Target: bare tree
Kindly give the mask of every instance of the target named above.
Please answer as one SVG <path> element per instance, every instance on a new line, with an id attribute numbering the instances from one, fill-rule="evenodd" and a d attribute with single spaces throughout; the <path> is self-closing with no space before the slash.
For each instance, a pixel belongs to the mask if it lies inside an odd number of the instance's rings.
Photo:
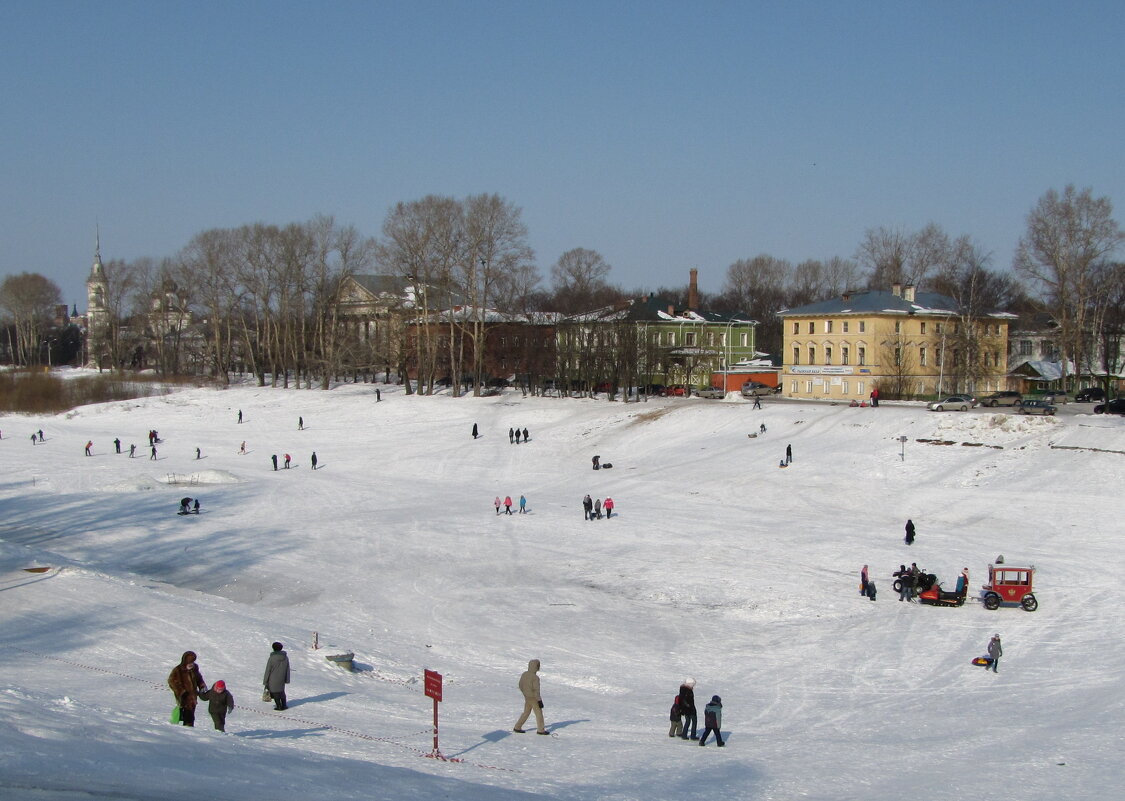
<path id="1" fill-rule="evenodd" d="M 1027 232 L 1020 240 L 1014 261 L 1015 269 L 1030 279 L 1040 291 L 1058 326 L 1063 353 L 1064 383 L 1069 359 L 1080 371 L 1089 358 L 1090 312 L 1098 287 L 1099 268 L 1125 240 L 1125 236 L 1112 216 L 1112 204 L 1108 197 L 1095 198 L 1089 188 L 1079 191 L 1069 184 L 1061 195 L 1053 189 L 1046 191 L 1027 218 Z"/>
<path id="2" fill-rule="evenodd" d="M 867 287 L 873 289 L 884 289 L 894 283 L 924 287 L 930 274 L 948 259 L 950 245 L 948 235 L 936 224 L 930 223 L 918 232 L 912 233 L 883 227 L 868 229 L 857 251 L 856 258 L 868 272 Z"/>
<path id="3" fill-rule="evenodd" d="M 15 341 L 9 343 L 16 363 L 24 365 L 34 365 L 40 363 L 41 339 L 51 320 L 56 306 L 60 304 L 61 293 L 57 285 L 40 274 L 24 272 L 16 275 L 6 277 L 0 286 L 0 308 L 12 318 Z"/>
<path id="4" fill-rule="evenodd" d="M 607 296 L 611 291 L 607 281 L 611 268 L 598 251 L 579 247 L 564 252 L 550 268 L 552 287 L 554 294 L 553 306 L 556 311 L 565 314 L 574 314 L 590 310 L 605 304 Z"/>
<path id="5" fill-rule="evenodd" d="M 782 345 L 782 324 L 776 313 L 787 306 L 788 285 L 794 270 L 790 262 L 765 254 L 761 254 L 750 259 L 740 259 L 728 267 L 723 293 L 733 301 L 735 309 L 746 313 L 760 322 L 755 336 L 758 347 L 768 352 L 780 353 Z"/>

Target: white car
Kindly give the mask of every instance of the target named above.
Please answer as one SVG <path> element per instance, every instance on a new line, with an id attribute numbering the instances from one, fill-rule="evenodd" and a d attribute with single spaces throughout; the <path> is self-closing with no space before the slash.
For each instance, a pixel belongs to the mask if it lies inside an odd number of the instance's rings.
<path id="1" fill-rule="evenodd" d="M 929 403 L 927 408 L 932 411 L 936 411 L 940 412 L 946 410 L 967 411 L 973 407 L 974 403 L 973 399 L 966 396 L 951 396 L 941 400 Z"/>
<path id="2" fill-rule="evenodd" d="M 726 395 L 726 390 L 721 388 L 710 387 L 698 389 L 694 393 L 697 397 L 709 399 L 723 399 Z"/>

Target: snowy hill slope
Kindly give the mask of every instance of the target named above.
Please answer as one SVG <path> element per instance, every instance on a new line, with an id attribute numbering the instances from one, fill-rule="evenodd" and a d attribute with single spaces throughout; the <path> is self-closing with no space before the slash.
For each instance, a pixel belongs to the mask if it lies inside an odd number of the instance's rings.
<path id="1" fill-rule="evenodd" d="M 489 798 L 667 799 L 708 791 L 736 799 L 899 798 L 905 781 L 921 793 L 963 799 L 1015 785 L 1027 799 L 1106 797 L 1118 783 L 1125 656 L 1115 638 L 1123 558 L 1118 509 L 1125 454 L 1124 421 L 1079 414 L 1036 420 L 986 412 L 930 415 L 917 406 L 884 404 L 879 410 L 776 401 L 755 412 L 748 403 L 670 399 L 638 404 L 530 398 L 407 397 L 390 387 L 376 405 L 367 386 L 343 386 L 328 392 L 259 389 L 189 390 L 160 398 L 88 407 L 55 417 L 0 417 L 0 667 L 0 790 L 26 798 L 304 798 L 315 792 L 342 798 Z M 931 608 L 897 602 L 888 574 L 912 560 L 950 584 L 968 566 L 974 590 L 999 554 L 1036 565 L 1040 611 Z M 185 649 L 196 650 L 206 680 L 225 679 L 238 704 L 225 733 L 171 726 L 165 677 Z M 725 749 L 704 749 L 667 737 L 667 711 L 681 679 L 697 678 L 697 699 L 723 696 Z M 532 657 L 540 659 L 550 739 L 510 733 L 521 706 L 515 680 Z M 290 711 L 278 714 L 257 698 L 269 642 L 283 640 L 294 667 Z M 462 764 L 429 759 L 431 702 L 421 692 L 423 666 L 444 673 L 441 750 Z M 969 665 L 997 630 L 1006 653 L 997 676 Z M 580 500 L 585 493 L 618 502 L 614 519 L 584 522 Z M 491 499 L 524 493 L 530 514 L 496 517 Z M 857 594 L 859 567 L 867 563 L 881 591 L 874 605 Z M 349 675 L 323 657 L 354 650 L 359 670 Z M 202 499 L 199 517 L 173 514 L 182 495 Z M 113 452 L 113 437 L 138 445 L 136 459 Z M 145 433 L 159 430 L 158 460 L 148 460 Z M 507 428 L 528 427 L 532 441 L 510 445 Z M 916 545 L 901 543 L 907 516 L 919 526 Z M 295 466 L 274 472 L 269 456 L 289 452 Z M 47 441 L 32 447 L 27 435 L 41 427 Z M 591 471 L 593 453 L 614 469 Z M 778 469 L 788 443 L 795 463 Z"/>

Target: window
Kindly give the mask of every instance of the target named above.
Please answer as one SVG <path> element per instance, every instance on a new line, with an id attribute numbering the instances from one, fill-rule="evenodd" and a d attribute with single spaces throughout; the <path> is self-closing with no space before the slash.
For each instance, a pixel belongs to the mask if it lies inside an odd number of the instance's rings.
<path id="1" fill-rule="evenodd" d="M 859 331 L 860 333 L 864 333 L 866 329 L 865 325 L 865 321 L 859 321 Z"/>
<path id="2" fill-rule="evenodd" d="M 696 336 L 695 332 L 687 332 L 685 335 L 685 346 L 694 346 L 696 343 Z"/>
<path id="3" fill-rule="evenodd" d="M 793 365 L 800 365 L 800 346 L 793 346 Z"/>
<path id="4" fill-rule="evenodd" d="M 858 364 L 862 366 L 866 364 L 866 351 L 865 347 L 861 346 L 857 348 Z"/>
<path id="5" fill-rule="evenodd" d="M 857 384 L 857 393 L 859 396 L 863 396 L 865 392 L 865 382 L 859 381 Z"/>
<path id="6" fill-rule="evenodd" d="M 943 328 L 941 323 L 935 323 L 935 334 L 940 334 L 943 332 Z"/>
<path id="7" fill-rule="evenodd" d="M 1019 341 L 1019 354 L 1022 356 L 1031 356 L 1033 352 L 1033 341 L 1024 339 Z"/>
<path id="8" fill-rule="evenodd" d="M 846 381 L 842 381 L 841 388 L 841 393 L 845 396 L 849 394 L 849 382 L 845 380 Z"/>
<path id="9" fill-rule="evenodd" d="M 841 347 L 841 365 L 850 365 L 850 349 L 846 346 Z"/>
<path id="10" fill-rule="evenodd" d="M 815 322 L 813 321 L 809 321 L 808 324 L 808 333 L 811 334 L 815 333 L 815 328 L 814 330 Z"/>
<path id="11" fill-rule="evenodd" d="M 795 395 L 798 391 L 798 384 L 797 380 L 791 380 L 791 393 Z"/>
<path id="12" fill-rule="evenodd" d="M 806 393 L 811 394 L 813 391 L 813 383 L 811 379 L 806 382 Z"/>
<path id="13" fill-rule="evenodd" d="M 927 366 L 927 347 L 919 347 L 919 360 L 920 366 Z"/>
<path id="14" fill-rule="evenodd" d="M 727 346 L 727 336 L 726 332 L 722 332 L 719 336 L 720 340 L 720 346 Z"/>
<path id="15" fill-rule="evenodd" d="M 920 322 L 920 333 L 924 336 L 927 332 L 927 324 L 925 321 L 921 321 L 923 322 Z"/>
<path id="16" fill-rule="evenodd" d="M 848 333 L 849 331 L 849 322 L 847 321 L 843 321 L 842 324 L 842 329 L 843 333 Z"/>
<path id="17" fill-rule="evenodd" d="M 667 332 L 667 344 L 673 347 L 676 343 L 676 337 L 675 332 Z"/>
<path id="18" fill-rule="evenodd" d="M 833 333 L 833 321 L 829 320 L 825 322 L 825 333 Z"/>
<path id="19" fill-rule="evenodd" d="M 816 363 L 815 346 L 809 346 L 808 351 L 808 364 L 812 365 Z"/>
<path id="20" fill-rule="evenodd" d="M 742 332 L 739 336 L 740 343 L 740 347 L 748 347 L 748 332 Z"/>
<path id="21" fill-rule="evenodd" d="M 824 361 L 825 365 L 832 365 L 832 350 L 831 346 L 826 346 L 824 349 Z"/>
<path id="22" fill-rule="evenodd" d="M 799 335 L 799 322 L 794 321 L 793 325 L 793 329 L 792 333 L 795 335 Z"/>
<path id="23" fill-rule="evenodd" d="M 896 321 L 894 325 L 894 334 L 902 334 L 902 325 L 901 321 Z"/>

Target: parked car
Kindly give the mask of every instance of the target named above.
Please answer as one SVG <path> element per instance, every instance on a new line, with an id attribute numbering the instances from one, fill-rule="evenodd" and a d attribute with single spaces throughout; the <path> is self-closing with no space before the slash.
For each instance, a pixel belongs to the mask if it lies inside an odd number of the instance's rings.
<path id="1" fill-rule="evenodd" d="M 936 411 L 940 412 L 946 410 L 967 411 L 972 408 L 974 404 L 974 400 L 966 396 L 950 396 L 941 400 L 929 403 L 927 408 L 932 411 Z"/>
<path id="2" fill-rule="evenodd" d="M 1023 401 L 1019 408 L 1019 413 L 1027 415 L 1054 415 L 1057 410 L 1056 406 L 1044 400 L 1039 399 Z"/>
<path id="3" fill-rule="evenodd" d="M 1064 390 L 1048 390 L 1039 398 L 1051 404 L 1068 404 L 1070 401 L 1070 395 Z"/>
<path id="4" fill-rule="evenodd" d="M 688 391 L 686 387 L 682 385 L 672 385 L 667 387 L 662 394 L 669 396 L 676 396 L 678 397 L 687 395 Z"/>
<path id="5" fill-rule="evenodd" d="M 1019 406 L 1023 398 L 1018 391 L 998 391 L 981 397 L 981 405 L 995 408 L 998 406 Z"/>
<path id="6" fill-rule="evenodd" d="M 746 397 L 762 396 L 772 394 L 777 391 L 777 388 L 771 386 L 757 381 L 748 381 L 743 384 L 741 390 L 742 395 Z"/>
<path id="7" fill-rule="evenodd" d="M 1099 387 L 1093 387 L 1080 390 L 1075 397 L 1075 401 L 1081 403 L 1096 402 L 1105 400 L 1105 390 Z"/>
<path id="8" fill-rule="evenodd" d="M 1120 414 L 1125 415 L 1125 398 L 1119 397 L 1111 400 L 1106 403 L 1096 405 L 1094 408 L 1094 414 Z"/>
<path id="9" fill-rule="evenodd" d="M 700 398 L 713 399 L 722 399 L 725 397 L 726 393 L 725 389 L 714 387 L 704 387 L 696 390 L 694 394 Z"/>
<path id="10" fill-rule="evenodd" d="M 662 384 L 649 384 L 641 388 L 643 393 L 652 396 L 664 395 L 666 387 Z"/>

